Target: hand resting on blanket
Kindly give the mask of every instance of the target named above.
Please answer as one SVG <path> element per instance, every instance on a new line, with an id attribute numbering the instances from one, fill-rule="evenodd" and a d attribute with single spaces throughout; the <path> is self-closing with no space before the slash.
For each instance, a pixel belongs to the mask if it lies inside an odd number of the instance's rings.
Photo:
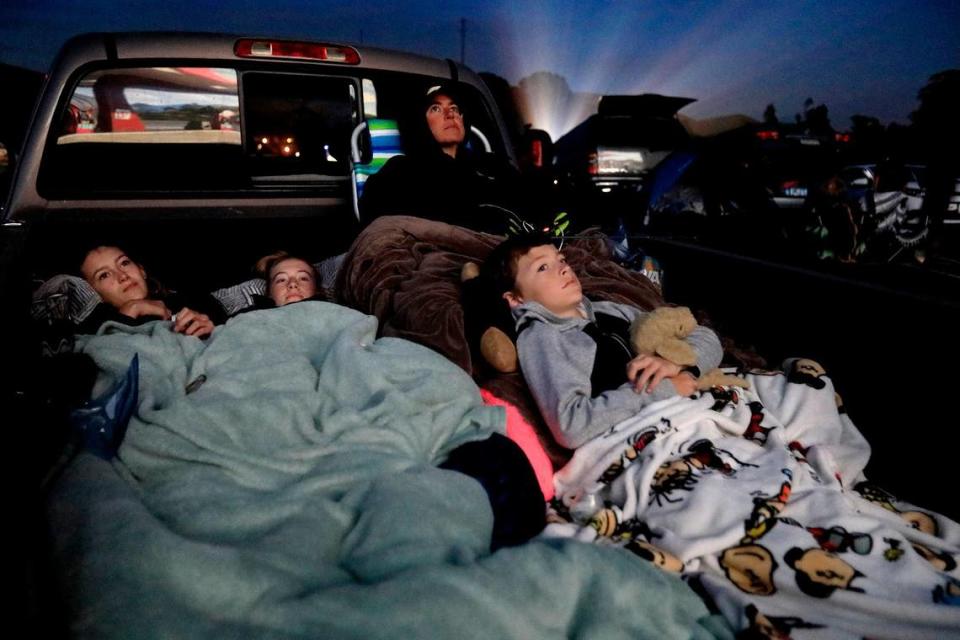
<path id="1" fill-rule="evenodd" d="M 148 280 L 146 270 L 118 246 L 98 246 L 87 252 L 80 266 L 81 274 L 103 301 L 80 326 L 81 332 L 94 332 L 104 321 L 113 320 L 127 323 L 131 320 L 161 319 L 173 321 L 172 331 L 204 339 L 211 334 L 216 324 L 223 323 L 225 313 L 212 298 L 202 303 L 203 309 L 189 307 L 177 296 L 155 282 Z"/>

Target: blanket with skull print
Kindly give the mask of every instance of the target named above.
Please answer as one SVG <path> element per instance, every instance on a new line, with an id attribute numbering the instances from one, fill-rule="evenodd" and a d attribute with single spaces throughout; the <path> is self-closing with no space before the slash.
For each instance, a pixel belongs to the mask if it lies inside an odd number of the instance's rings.
<path id="1" fill-rule="evenodd" d="M 960 637 L 960 525 L 943 516 L 905 503 L 866 481 L 863 471 L 870 454 L 869 445 L 848 417 L 825 371 L 812 360 L 793 359 L 778 372 L 757 371 L 745 374 L 751 389 L 718 387 L 691 398 L 672 398 L 650 406 L 578 449 L 568 465 L 555 474 L 556 493 L 545 536 L 570 537 L 625 547 L 667 570 L 679 572 L 737 629 L 752 637 L 833 638 Z"/>

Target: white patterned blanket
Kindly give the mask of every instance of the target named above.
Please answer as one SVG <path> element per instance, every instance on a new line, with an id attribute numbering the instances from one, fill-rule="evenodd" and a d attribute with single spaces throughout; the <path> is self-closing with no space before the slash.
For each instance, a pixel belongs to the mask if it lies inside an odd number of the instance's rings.
<path id="1" fill-rule="evenodd" d="M 657 403 L 578 449 L 569 464 L 554 476 L 557 493 L 546 535 L 624 546 L 668 570 L 682 572 L 723 614 L 733 627 L 760 637 L 825 638 L 931 638 L 960 637 L 960 526 L 946 517 L 914 507 L 867 483 L 862 472 L 871 452 L 866 441 L 845 414 L 828 375 L 812 360 L 791 360 L 781 372 L 756 372 L 746 375 L 752 389 L 718 388 L 694 398 L 676 398 Z"/>

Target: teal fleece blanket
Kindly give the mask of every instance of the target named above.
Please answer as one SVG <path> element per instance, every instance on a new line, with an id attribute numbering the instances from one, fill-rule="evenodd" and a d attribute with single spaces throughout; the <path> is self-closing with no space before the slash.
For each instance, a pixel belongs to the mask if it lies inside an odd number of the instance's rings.
<path id="1" fill-rule="evenodd" d="M 399 339 L 376 339 L 376 319 L 335 304 L 306 302 L 235 317 L 205 341 L 172 333 L 168 321 L 133 327 L 109 325 L 77 344 L 102 370 L 94 396 L 122 375 L 134 354 L 140 354 L 139 406 L 115 461 L 109 463 L 84 452 L 69 465 L 49 495 L 48 515 L 72 633 L 77 638 L 552 638 L 574 637 L 701 638 L 726 633 L 690 588 L 628 552 L 567 541 L 539 541 L 489 554 L 492 514 L 482 486 L 467 476 L 435 467 L 455 446 L 505 430 L 502 409 L 483 405 L 475 384 L 463 371 L 429 349 Z"/>

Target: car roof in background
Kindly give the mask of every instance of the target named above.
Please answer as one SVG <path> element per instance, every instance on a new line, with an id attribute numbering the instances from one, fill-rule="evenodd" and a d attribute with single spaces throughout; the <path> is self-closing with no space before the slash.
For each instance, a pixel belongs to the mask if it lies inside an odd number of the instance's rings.
<path id="1" fill-rule="evenodd" d="M 605 95 L 599 101 L 597 115 L 602 116 L 664 117 L 670 117 L 684 107 L 696 101 L 691 98 L 653 94 L 640 94 L 638 95 Z"/>

